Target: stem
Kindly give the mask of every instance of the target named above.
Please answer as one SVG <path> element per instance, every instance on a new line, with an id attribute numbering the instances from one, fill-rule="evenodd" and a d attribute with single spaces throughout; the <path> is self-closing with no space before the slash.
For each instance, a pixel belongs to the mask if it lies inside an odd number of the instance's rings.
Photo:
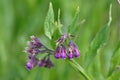
<path id="1" fill-rule="evenodd" d="M 43 51 L 50 54 L 53 54 L 55 51 L 52 50 L 43 45 L 43 47 L 46 49 L 42 51 L 43 53 Z"/>
<path id="2" fill-rule="evenodd" d="M 52 54 L 56 51 L 50 50 L 52 49 L 47 49 L 46 52 Z"/>
<path id="3" fill-rule="evenodd" d="M 84 76 L 87 80 L 91 80 L 91 79 L 86 72 L 82 67 L 82 66 L 79 65 L 76 61 L 72 59 L 73 60 L 67 60 L 72 67 L 78 72 Z"/>

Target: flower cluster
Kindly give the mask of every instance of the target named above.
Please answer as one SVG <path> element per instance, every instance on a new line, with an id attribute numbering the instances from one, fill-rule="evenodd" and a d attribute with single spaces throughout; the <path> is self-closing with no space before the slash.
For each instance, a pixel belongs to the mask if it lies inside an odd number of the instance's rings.
<path id="1" fill-rule="evenodd" d="M 26 68 L 30 70 L 34 67 L 38 65 L 40 67 L 45 66 L 43 67 L 50 68 L 54 65 L 53 64 L 50 59 L 51 50 L 47 48 L 41 43 L 39 39 L 34 36 L 31 36 L 31 41 L 28 42 L 28 46 L 25 51 L 27 54 L 28 52 L 28 57 L 29 59 L 26 65 Z M 47 53 L 47 54 L 44 58 L 39 60 L 37 57 L 38 54 L 42 54 L 40 53 Z"/>
<path id="2" fill-rule="evenodd" d="M 71 41 L 69 41 L 68 46 L 68 50 L 66 50 L 64 43 L 66 39 L 70 37 L 70 35 L 67 35 L 65 34 L 61 36 L 57 41 L 57 46 L 56 50 L 54 54 L 54 57 L 58 59 L 65 59 L 67 57 L 69 59 L 76 58 L 74 57 L 79 57 L 80 55 L 80 53 L 76 45 Z"/>
<path id="3" fill-rule="evenodd" d="M 66 59 L 66 58 L 70 59 L 75 58 L 80 56 L 80 53 L 76 45 L 70 40 L 69 41 L 68 46 L 67 48 L 69 49 L 66 49 L 65 44 L 66 39 L 69 39 L 70 35 L 67 35 L 65 34 L 61 36 L 56 42 L 57 46 L 55 51 L 53 51 L 49 49 L 41 43 L 41 42 L 37 37 L 33 36 L 29 37 L 31 38 L 31 41 L 28 42 L 28 46 L 25 50 L 26 53 L 28 53 L 28 57 L 29 59 L 26 65 L 26 67 L 29 71 L 30 70 L 36 66 L 42 67 L 43 66 L 47 68 L 50 68 L 54 66 L 55 65 L 51 62 L 50 58 L 50 54 L 51 56 L 54 52 L 54 57 L 58 59 Z M 43 53 L 47 55 L 45 56 L 41 59 L 38 59 L 37 56 L 38 54 L 42 54 Z"/>

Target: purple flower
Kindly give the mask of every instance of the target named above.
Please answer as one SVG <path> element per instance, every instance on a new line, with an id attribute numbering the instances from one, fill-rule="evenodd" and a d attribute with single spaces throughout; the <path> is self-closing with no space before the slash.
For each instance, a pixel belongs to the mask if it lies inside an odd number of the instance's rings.
<path id="1" fill-rule="evenodd" d="M 60 45 L 62 46 L 61 49 L 61 58 L 64 59 L 66 58 L 66 49 L 64 45 Z"/>
<path id="2" fill-rule="evenodd" d="M 30 70 L 34 67 L 36 66 L 38 61 L 36 57 L 32 57 L 31 60 L 30 58 L 26 65 L 26 67 L 29 71 Z"/>
<path id="3" fill-rule="evenodd" d="M 37 53 L 41 52 L 41 50 L 37 48 L 34 48 L 34 49 L 27 47 L 29 48 L 26 48 L 25 52 L 32 54 L 39 54 Z"/>
<path id="4" fill-rule="evenodd" d="M 68 52 L 68 59 L 72 59 L 73 57 L 73 53 L 71 49 L 69 47 Z"/>
<path id="5" fill-rule="evenodd" d="M 53 67 L 54 65 L 51 61 L 49 57 L 45 62 L 45 63 L 44 67 L 49 68 Z"/>
<path id="6" fill-rule="evenodd" d="M 38 54 L 40 52 L 40 48 L 43 46 L 39 39 L 34 36 L 31 36 L 31 38 L 32 40 L 28 42 L 28 46 L 25 51 L 26 52 L 32 54 Z"/>
<path id="7" fill-rule="evenodd" d="M 79 57 L 80 55 L 80 53 L 76 45 L 71 41 L 70 40 L 68 47 L 68 59 L 71 59 L 75 57 Z"/>
<path id="8" fill-rule="evenodd" d="M 28 57 L 30 59 L 31 59 L 36 55 L 30 54 L 29 54 Z"/>
<path id="9" fill-rule="evenodd" d="M 54 54 L 54 57 L 58 59 L 61 58 L 61 59 L 65 59 L 66 57 L 66 49 L 64 45 L 62 44 L 58 46 L 57 47 L 57 48 Z"/>
<path id="10" fill-rule="evenodd" d="M 29 59 L 26 65 L 26 67 L 29 71 L 30 70 L 36 66 L 37 65 L 40 67 L 45 66 L 43 67 L 50 68 L 54 65 L 53 64 L 49 58 L 53 51 L 49 49 L 41 43 L 39 39 L 37 37 L 33 36 L 31 36 L 31 38 L 32 40 L 28 42 L 28 46 L 25 50 L 25 52 L 29 53 L 28 54 L 28 57 Z M 47 53 L 47 54 L 43 59 L 39 60 L 38 60 L 36 56 L 39 54 L 37 53 Z M 46 59 L 47 56 L 47 61 Z"/>
<path id="11" fill-rule="evenodd" d="M 31 36 L 32 42 L 33 42 L 33 46 L 36 48 L 41 48 L 39 47 L 43 46 L 39 39 L 37 37 L 33 36 Z"/>
<path id="12" fill-rule="evenodd" d="M 38 63 L 39 68 L 40 67 L 44 66 L 46 61 L 45 62 L 45 58 L 43 59 L 41 59 Z"/>
<path id="13" fill-rule="evenodd" d="M 72 35 L 68 34 L 70 35 L 65 34 L 63 35 L 58 39 L 56 45 L 57 43 L 57 47 L 55 52 L 54 55 L 55 58 L 60 59 L 58 58 L 65 59 L 66 57 L 66 49 L 64 45 L 63 45 L 65 40 L 70 37 L 74 35 Z M 67 54 L 68 58 L 68 59 L 72 59 L 73 58 L 81 56 L 80 55 L 80 53 L 76 45 L 71 41 L 70 41 L 68 45 L 68 56 Z"/>
<path id="14" fill-rule="evenodd" d="M 54 66 L 54 65 L 51 61 L 49 57 L 48 58 L 46 61 L 45 58 L 39 61 L 38 66 L 40 67 L 45 66 L 43 67 L 50 68 Z"/>
<path id="15" fill-rule="evenodd" d="M 58 59 L 60 58 L 61 48 L 60 46 L 57 46 L 57 48 L 54 54 L 54 57 Z"/>

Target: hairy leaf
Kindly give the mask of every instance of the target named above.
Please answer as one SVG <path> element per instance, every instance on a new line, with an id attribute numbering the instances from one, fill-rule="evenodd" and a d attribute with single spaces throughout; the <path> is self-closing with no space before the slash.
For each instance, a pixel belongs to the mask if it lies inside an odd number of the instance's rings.
<path id="1" fill-rule="evenodd" d="M 85 65 L 86 69 L 93 60 L 97 54 L 97 50 L 101 47 L 100 46 L 106 43 L 108 39 L 110 26 L 112 19 L 111 15 L 112 9 L 112 4 L 110 4 L 109 11 L 109 20 L 107 24 L 97 33 L 92 42 L 87 53 L 86 52 Z"/>
<path id="2" fill-rule="evenodd" d="M 100 47 L 102 45 L 106 42 L 108 38 L 109 30 L 110 27 L 107 25 L 105 25 L 96 35 L 93 40 L 89 48 L 89 49 L 86 54 L 85 63 L 85 67 L 89 67 L 87 66 L 92 62 L 94 58 L 97 54 L 97 51 Z"/>
<path id="3" fill-rule="evenodd" d="M 54 14 L 53 10 L 52 3 L 50 3 L 48 12 L 44 23 L 44 31 L 46 36 L 47 36 L 50 40 L 54 31 Z"/>

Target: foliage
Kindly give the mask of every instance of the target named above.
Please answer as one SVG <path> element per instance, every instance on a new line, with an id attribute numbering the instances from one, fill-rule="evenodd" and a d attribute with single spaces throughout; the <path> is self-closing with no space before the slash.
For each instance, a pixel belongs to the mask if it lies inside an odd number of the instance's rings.
<path id="1" fill-rule="evenodd" d="M 116 0 L 116 2 L 112 0 L 99 0 L 95 2 L 92 0 L 93 1 L 83 0 L 74 0 L 76 1 L 68 0 L 63 1 L 59 0 L 52 0 L 51 3 L 49 1 L 43 0 L 26 0 L 28 1 L 22 0 L 0 0 L 0 80 L 40 80 L 38 79 L 45 80 L 87 80 L 120 80 L 119 73 L 120 75 L 120 67 L 119 69 L 120 63 L 119 57 L 120 55 L 120 44 L 119 40 L 120 40 L 119 34 L 120 36 L 119 21 L 120 19 L 118 14 L 120 13 L 120 6 Z M 30 71 L 29 71 L 24 67 L 27 59 L 27 54 L 21 51 L 23 51 L 26 43 L 29 39 L 28 36 L 34 35 L 40 37 L 41 41 L 48 47 L 54 50 L 55 48 L 55 41 L 62 33 L 70 33 L 74 35 L 75 39 L 73 38 L 81 52 L 81 57 L 74 60 L 65 60 L 67 61 L 53 59 L 52 57 L 53 62 L 55 62 L 55 67 L 51 69 L 40 68 L 36 68 Z M 113 19 L 111 25 L 107 25 L 109 24 L 110 16 Z M 110 11 L 109 6 L 112 2 L 113 6 Z M 82 23 L 81 22 L 84 18 L 86 22 Z M 109 15 L 108 16 L 109 10 L 112 14 L 113 15 Z M 50 3 L 49 10 L 48 8 L 49 2 Z M 72 70 L 73 67 L 75 71 Z M 78 9 L 77 7 L 78 5 L 79 7 Z M 76 75 L 79 74 L 80 72 L 80 75 Z M 76 9 L 77 8 L 77 12 Z"/>

